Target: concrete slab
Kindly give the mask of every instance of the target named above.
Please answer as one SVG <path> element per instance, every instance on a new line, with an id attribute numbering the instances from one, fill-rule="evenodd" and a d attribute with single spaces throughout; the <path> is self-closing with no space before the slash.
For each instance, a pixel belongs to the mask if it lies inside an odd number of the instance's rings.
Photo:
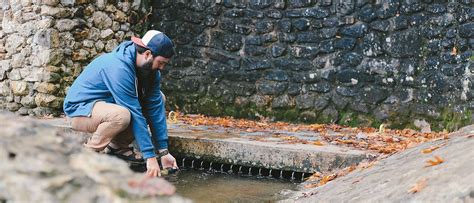
<path id="1" fill-rule="evenodd" d="M 302 139 L 310 142 L 320 140 L 319 134 L 312 132 L 295 132 L 277 131 L 255 132 L 243 132 L 237 129 L 233 129 L 211 126 L 194 126 L 180 122 L 168 124 L 169 138 L 169 147 L 170 151 L 174 156 L 182 158 L 184 157 L 212 161 L 218 163 L 230 164 L 253 167 L 311 173 L 318 171 L 321 172 L 327 172 L 356 164 L 363 160 L 375 157 L 375 155 L 364 151 L 352 149 L 338 145 L 332 145 L 328 144 L 321 146 L 310 144 L 291 143 L 290 139 Z M 48 119 L 43 121 L 56 126 L 68 128 L 69 126 L 65 119 Z"/>

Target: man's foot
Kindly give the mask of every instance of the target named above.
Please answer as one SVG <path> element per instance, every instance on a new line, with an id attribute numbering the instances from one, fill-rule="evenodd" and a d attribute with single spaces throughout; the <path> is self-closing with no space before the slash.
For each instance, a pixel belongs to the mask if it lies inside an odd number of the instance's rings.
<path id="1" fill-rule="evenodd" d="M 113 147 L 109 144 L 106 148 L 105 153 L 106 151 L 106 154 L 112 155 L 117 157 L 128 162 L 139 163 L 143 163 L 144 161 L 144 159 L 137 153 L 135 153 L 131 147 L 121 148 L 115 148 Z"/>

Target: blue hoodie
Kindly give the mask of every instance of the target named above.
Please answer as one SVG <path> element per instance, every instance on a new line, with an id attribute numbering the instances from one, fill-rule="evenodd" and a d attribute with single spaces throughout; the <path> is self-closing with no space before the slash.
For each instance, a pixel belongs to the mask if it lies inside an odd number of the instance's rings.
<path id="1" fill-rule="evenodd" d="M 108 103 L 115 103 L 128 109 L 131 114 L 131 125 L 135 139 L 145 159 L 156 156 L 152 139 L 157 142 L 160 150 L 168 147 L 168 139 L 166 122 L 165 109 L 160 90 L 160 72 L 156 70 L 156 75 L 152 85 L 141 105 L 138 96 L 138 85 L 135 68 L 136 56 L 136 49 L 133 42 L 129 41 L 124 41 L 110 53 L 104 54 L 93 60 L 84 70 L 74 82 L 68 91 L 64 103 L 63 108 L 65 113 L 68 117 L 87 116 L 91 116 L 92 109 L 96 101 L 104 101 Z M 151 139 L 148 129 L 147 122 L 150 126 L 152 137 Z"/>

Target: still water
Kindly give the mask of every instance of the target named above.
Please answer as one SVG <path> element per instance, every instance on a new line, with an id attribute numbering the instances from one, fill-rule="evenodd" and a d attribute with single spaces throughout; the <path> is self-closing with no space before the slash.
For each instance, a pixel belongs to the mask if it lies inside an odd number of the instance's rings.
<path id="1" fill-rule="evenodd" d="M 288 195 L 288 193 L 297 188 L 297 183 L 291 182 L 287 180 L 283 180 L 265 177 L 247 176 L 241 176 L 234 174 L 212 173 L 189 169 L 183 169 L 178 173 L 176 177 L 171 176 L 166 178 L 176 186 L 177 192 L 180 195 L 191 199 L 195 202 L 272 202 L 283 199 Z"/>

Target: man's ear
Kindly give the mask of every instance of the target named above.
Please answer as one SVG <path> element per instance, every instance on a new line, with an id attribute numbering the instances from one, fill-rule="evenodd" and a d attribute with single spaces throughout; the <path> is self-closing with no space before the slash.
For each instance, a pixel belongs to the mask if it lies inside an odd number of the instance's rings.
<path id="1" fill-rule="evenodd" d="M 147 50 L 144 52 L 145 56 L 146 61 L 147 60 L 151 57 L 153 60 L 153 56 L 151 50 Z"/>

